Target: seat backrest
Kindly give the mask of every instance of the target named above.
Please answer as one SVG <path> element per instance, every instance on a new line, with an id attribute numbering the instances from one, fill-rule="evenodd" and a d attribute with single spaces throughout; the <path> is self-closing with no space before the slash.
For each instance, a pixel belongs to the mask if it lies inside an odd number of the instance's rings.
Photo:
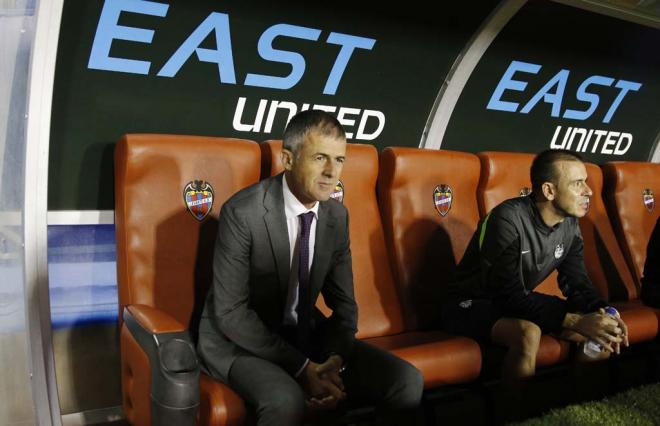
<path id="1" fill-rule="evenodd" d="M 605 299 L 613 301 L 623 301 L 638 298 L 638 290 L 618 244 L 602 197 L 603 185 L 603 176 L 600 167 L 591 163 L 586 163 L 588 178 L 587 182 L 593 192 L 588 213 L 580 221 L 580 227 L 584 241 L 584 253 L 586 268 L 593 283 Z"/>
<path id="2" fill-rule="evenodd" d="M 264 179 L 268 177 L 277 175 L 283 171 L 283 166 L 281 157 L 282 147 L 282 140 L 268 140 L 260 144 L 261 152 L 261 179 Z"/>
<path id="3" fill-rule="evenodd" d="M 481 176 L 478 191 L 477 191 L 481 216 L 485 216 L 493 208 L 505 200 L 519 196 L 524 196 L 531 191 L 530 168 L 535 155 L 524 153 L 496 152 L 482 152 L 477 154 L 481 161 Z M 534 291 L 563 297 L 557 283 L 557 272 L 553 271 Z"/>
<path id="4" fill-rule="evenodd" d="M 490 210 L 507 199 L 525 195 L 531 192 L 530 169 L 534 156 L 533 154 L 489 151 L 477 153 L 481 163 L 481 175 L 477 192 L 478 196 L 478 203 L 481 217 L 486 216 Z"/>
<path id="5" fill-rule="evenodd" d="M 355 296 L 359 307 L 358 326 L 358 337 L 363 338 L 395 334 L 403 331 L 403 321 L 399 299 L 397 294 L 388 260 L 381 220 L 376 197 L 376 181 L 378 173 L 378 156 L 376 148 L 371 145 L 347 144 L 346 160 L 340 179 L 343 185 L 343 202 L 349 212 L 349 220 Z M 282 143 L 278 140 L 270 140 L 262 143 L 262 154 L 264 163 L 271 177 L 283 171 L 280 157 Z"/>
<path id="6" fill-rule="evenodd" d="M 413 330 L 437 326 L 443 287 L 451 278 L 477 226 L 479 219 L 476 192 L 479 180 L 480 164 L 477 156 L 469 153 L 441 150 L 428 150 L 412 148 L 388 147 L 381 152 L 378 185 L 379 202 L 388 249 L 398 288 L 402 298 L 406 329 Z"/>
<path id="7" fill-rule="evenodd" d="M 235 192 L 258 181 L 260 169 L 260 152 L 258 144 L 252 141 L 209 137 L 145 134 L 128 134 L 118 142 L 115 152 L 115 216 L 120 319 L 124 304 L 142 304 L 157 308 L 169 314 L 186 326 L 190 325 L 194 309 L 201 309 L 209 285 L 212 279 L 212 257 L 217 228 L 217 217 L 223 203 Z M 212 197 L 212 207 L 207 216 L 203 217 L 208 207 L 208 199 Z M 186 190 L 192 206 L 188 211 L 186 199 Z"/>
<path id="8" fill-rule="evenodd" d="M 655 194 L 660 194 L 660 164 L 641 162 L 613 162 L 602 165 L 604 183 L 603 196 L 614 231 L 625 258 L 639 288 L 646 258 L 646 251 L 649 239 L 660 212 L 660 207 L 655 205 Z"/>

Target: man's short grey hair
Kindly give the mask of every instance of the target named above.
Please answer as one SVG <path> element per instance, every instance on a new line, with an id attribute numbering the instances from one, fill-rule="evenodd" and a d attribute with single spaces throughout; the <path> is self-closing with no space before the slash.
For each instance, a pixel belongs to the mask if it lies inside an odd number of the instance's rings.
<path id="1" fill-rule="evenodd" d="M 318 130 L 322 135 L 345 139 L 346 138 L 344 129 L 336 118 L 327 112 L 319 110 L 307 110 L 298 113 L 290 120 L 285 130 L 283 137 L 283 148 L 290 151 L 295 155 L 299 152 L 305 137 L 311 130 Z"/>

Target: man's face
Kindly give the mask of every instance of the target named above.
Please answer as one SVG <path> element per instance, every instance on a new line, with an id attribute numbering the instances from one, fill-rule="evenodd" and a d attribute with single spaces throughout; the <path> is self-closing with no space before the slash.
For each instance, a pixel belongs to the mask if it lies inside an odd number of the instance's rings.
<path id="1" fill-rule="evenodd" d="M 316 201 L 325 201 L 331 196 L 339 179 L 345 159 L 346 149 L 346 142 L 345 138 L 324 135 L 313 129 L 307 133 L 299 150 L 296 154 L 283 149 L 283 160 L 284 168 L 288 172 L 287 181 L 293 194 L 308 208 L 312 207 Z"/>
<path id="2" fill-rule="evenodd" d="M 554 207 L 566 217 L 583 217 L 587 212 L 589 207 L 590 197 L 593 193 L 591 189 L 586 183 L 587 177 L 587 173 L 584 164 L 580 161 L 575 161 L 566 160 L 556 162 L 555 166 L 558 179 L 557 180 L 555 196 L 552 202 Z"/>

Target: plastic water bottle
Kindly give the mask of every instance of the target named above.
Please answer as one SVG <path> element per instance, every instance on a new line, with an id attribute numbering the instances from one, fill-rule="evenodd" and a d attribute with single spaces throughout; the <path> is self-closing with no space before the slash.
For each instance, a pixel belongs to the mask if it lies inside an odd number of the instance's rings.
<path id="1" fill-rule="evenodd" d="M 603 349 L 602 345 L 593 340 L 589 339 L 583 346 L 583 350 L 584 354 L 592 358 L 594 358 L 598 356 L 602 353 Z M 606 313 L 613 317 L 617 318 L 620 316 L 618 311 L 613 307 L 609 306 L 604 309 Z"/>

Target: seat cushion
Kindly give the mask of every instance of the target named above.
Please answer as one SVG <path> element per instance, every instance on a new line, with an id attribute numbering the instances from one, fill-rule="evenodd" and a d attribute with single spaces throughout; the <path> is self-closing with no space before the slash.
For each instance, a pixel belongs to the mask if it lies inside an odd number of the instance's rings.
<path id="1" fill-rule="evenodd" d="M 628 327 L 629 339 L 630 344 L 652 340 L 657 336 L 660 317 L 660 310 L 645 306 L 640 299 L 612 303 L 612 306 L 616 307 L 619 311 L 623 320 Z"/>
<path id="2" fill-rule="evenodd" d="M 614 231 L 638 286 L 640 285 L 643 272 L 647 246 L 651 233 L 660 214 L 660 209 L 653 200 L 655 195 L 660 193 L 660 164 L 644 162 L 618 162 L 605 163 L 602 167 L 604 181 L 603 196 Z"/>
<path id="3" fill-rule="evenodd" d="M 202 425 L 217 426 L 230 426 L 243 424 L 246 416 L 246 410 L 245 405 L 242 400 L 236 393 L 223 383 L 217 381 L 205 374 L 201 374 L 200 379 L 200 399 L 199 420 L 198 424 Z"/>
<path id="4" fill-rule="evenodd" d="M 481 352 L 478 342 L 465 337 L 457 337 L 441 331 L 429 331 L 427 332 L 409 332 L 395 335 L 363 339 L 368 343 L 385 350 L 389 351 L 411 363 L 421 371 L 424 377 L 425 388 L 431 388 L 442 385 L 463 383 L 478 378 L 481 368 Z"/>

